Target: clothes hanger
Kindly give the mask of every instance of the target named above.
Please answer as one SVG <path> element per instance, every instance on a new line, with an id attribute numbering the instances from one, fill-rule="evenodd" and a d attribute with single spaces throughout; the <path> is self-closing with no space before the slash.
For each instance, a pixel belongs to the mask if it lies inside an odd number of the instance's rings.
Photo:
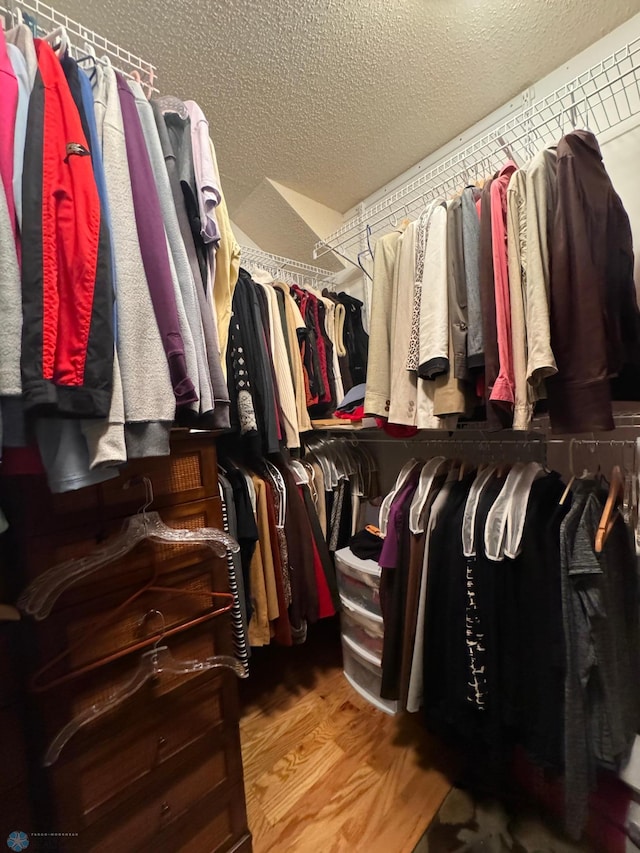
<path id="1" fill-rule="evenodd" d="M 208 546 L 220 557 L 225 557 L 228 550 L 236 554 L 239 550 L 239 545 L 231 536 L 214 528 L 203 528 L 195 530 L 187 530 L 172 528 L 165 524 L 157 512 L 146 512 L 153 501 L 152 482 L 146 477 L 141 479 L 145 486 L 146 500 L 139 513 L 126 520 L 123 531 L 86 557 L 72 559 L 53 567 L 36 578 L 23 592 L 17 602 L 19 609 L 39 620 L 46 618 L 63 592 L 81 580 L 102 570 L 107 566 L 123 557 L 144 540 L 182 544 L 200 543 Z M 125 484 L 124 489 L 140 481 L 136 479 Z"/>
<path id="2" fill-rule="evenodd" d="M 624 493 L 624 482 L 620 466 L 616 465 L 612 469 L 608 495 L 595 538 L 595 549 L 596 553 L 602 553 L 606 541 L 615 523 L 615 510 L 618 503 L 623 499 Z"/>
<path id="3" fill-rule="evenodd" d="M 496 466 L 489 464 L 478 468 L 477 473 L 465 502 L 462 530 L 462 544 L 465 557 L 474 557 L 476 553 L 475 546 L 475 526 L 479 501 L 483 493 L 496 473 Z"/>
<path id="4" fill-rule="evenodd" d="M 451 466 L 451 462 L 445 456 L 437 456 L 427 462 L 423 467 L 420 474 L 417 487 L 409 511 L 409 526 L 412 533 L 417 534 L 423 531 L 422 517 L 430 494 L 434 483 L 439 474 L 447 473 Z"/>
<path id="5" fill-rule="evenodd" d="M 234 598 L 231 593 L 202 590 L 185 589 L 178 587 L 166 587 L 157 584 L 158 569 L 154 567 L 154 573 L 152 579 L 124 601 L 95 621 L 78 642 L 74 643 L 50 660 L 33 675 L 30 681 L 30 689 L 35 693 L 44 693 L 61 685 L 75 680 L 80 677 L 137 651 L 141 651 L 158 642 L 158 636 L 148 637 L 109 655 L 49 680 L 42 680 L 46 674 L 72 655 L 77 649 L 86 645 L 87 641 L 98 634 L 107 626 L 114 622 L 144 595 L 148 593 L 166 593 L 174 596 L 208 597 L 213 601 L 219 599 L 226 603 L 221 607 L 163 631 L 163 637 L 176 635 L 213 619 L 230 611 L 234 603 Z M 144 618 L 140 624 L 144 624 Z"/>
<path id="6" fill-rule="evenodd" d="M 334 248 L 331 245 L 324 241 L 320 241 L 320 245 L 326 248 L 332 252 L 343 260 L 351 265 L 356 267 L 362 271 L 370 281 L 373 281 L 373 277 L 365 270 L 359 262 L 354 260 L 345 254 Z"/>
<path id="7" fill-rule="evenodd" d="M 155 72 L 152 66 L 150 66 L 148 72 L 148 82 L 146 86 L 146 94 L 147 100 L 151 100 L 154 92 Z"/>
<path id="8" fill-rule="evenodd" d="M 61 26 L 44 36 L 43 40 L 49 44 L 57 55 L 61 57 L 70 52 L 71 44 L 67 32 L 64 26 Z"/>
<path id="9" fill-rule="evenodd" d="M 394 487 L 384 499 L 380 505 L 378 526 L 385 537 L 387 532 L 388 519 L 392 503 L 398 493 L 406 483 L 409 477 L 416 467 L 423 464 L 420 460 L 414 457 L 407 462 L 402 468 L 398 475 Z"/>
<path id="10" fill-rule="evenodd" d="M 245 677 L 245 671 L 243 665 L 233 657 L 225 655 L 216 655 L 197 660 L 176 660 L 167 645 L 160 645 L 166 635 L 164 628 L 164 616 L 159 610 L 152 610 L 149 614 L 157 615 L 163 620 L 163 627 L 158 639 L 151 650 L 145 652 L 141 657 L 136 671 L 128 681 L 110 694 L 102 701 L 94 703 L 76 716 L 61 729 L 52 741 L 45 754 L 43 762 L 45 767 L 52 766 L 58 759 L 65 746 L 82 728 L 113 710 L 137 693 L 148 681 L 156 679 L 164 673 L 178 675 L 208 671 L 219 668 L 231 669 L 239 677 Z"/>
<path id="11" fill-rule="evenodd" d="M 283 528 L 285 523 L 286 515 L 286 499 L 287 501 L 286 487 L 283 476 L 277 467 L 269 460 L 265 458 L 265 464 L 272 478 L 275 482 L 280 498 L 280 506 L 277 526 Z"/>

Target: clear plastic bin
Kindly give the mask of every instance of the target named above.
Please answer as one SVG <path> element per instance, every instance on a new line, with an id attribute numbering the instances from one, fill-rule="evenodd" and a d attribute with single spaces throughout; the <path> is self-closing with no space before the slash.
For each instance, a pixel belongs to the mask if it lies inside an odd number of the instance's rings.
<path id="1" fill-rule="evenodd" d="M 337 572 L 338 587 L 341 595 L 349 601 L 359 605 L 371 613 L 381 616 L 380 599 L 379 591 L 381 571 L 380 567 L 372 560 L 361 560 L 353 555 L 350 549 L 343 549 L 335 553 L 335 561 Z"/>
<path id="2" fill-rule="evenodd" d="M 383 648 L 384 626 L 382 617 L 373 614 L 356 604 L 341 596 L 342 611 L 341 616 L 341 627 L 343 635 L 351 640 L 358 646 L 365 649 L 377 657 L 381 661 Z"/>
<path id="3" fill-rule="evenodd" d="M 342 637 L 344 671 L 345 676 L 353 688 L 366 700 L 385 713 L 394 714 L 398 712 L 399 702 L 386 700 L 380 697 L 382 677 L 382 671 L 372 655 L 352 642 L 348 637 Z"/>

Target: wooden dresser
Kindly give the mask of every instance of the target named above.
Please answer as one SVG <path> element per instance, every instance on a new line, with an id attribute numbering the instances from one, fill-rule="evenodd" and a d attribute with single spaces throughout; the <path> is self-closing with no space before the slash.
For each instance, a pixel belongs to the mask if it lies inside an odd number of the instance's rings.
<path id="1" fill-rule="evenodd" d="M 157 573 L 159 586 L 188 588 L 196 592 L 228 592 L 227 563 L 204 546 L 141 543 L 125 557 L 64 592 L 49 617 L 39 622 L 26 617 L 19 626 L 0 626 L 0 845 L 14 829 L 29 833 L 31 849 L 92 853 L 175 853 L 245 853 L 252 848 L 247 824 L 238 723 L 239 717 L 237 676 L 227 669 L 184 675 L 160 675 L 115 709 L 79 730 L 49 769 L 41 765 L 47 746 L 62 727 L 82 710 L 105 699 L 135 673 L 142 653 L 132 653 L 41 693 L 26 688 L 36 670 L 70 648 L 72 652 L 46 676 L 48 681 L 114 654 L 158 632 L 158 622 L 148 618 L 150 611 L 159 611 L 168 630 L 221 606 L 205 595 L 180 596 L 149 591 L 112 618 L 109 614 Z M 1 482 L 1 504 L 10 523 L 3 554 L 4 581 L 15 595 L 25 584 L 59 562 L 89 554 L 145 504 L 144 476 L 153 484 L 153 507 L 168 525 L 181 528 L 222 527 L 214 440 L 211 435 L 176 431 L 172 440 L 172 457 L 142 460 L 129 464 L 119 478 L 80 491 L 52 497 L 41 477 L 4 477 Z M 233 653 L 231 621 L 228 613 L 168 638 L 167 643 L 175 659 L 188 660 Z M 20 689 L 3 691 L 3 666 L 23 673 L 24 703 L 18 705 Z M 107 614 L 107 620 L 97 632 L 94 625 Z"/>

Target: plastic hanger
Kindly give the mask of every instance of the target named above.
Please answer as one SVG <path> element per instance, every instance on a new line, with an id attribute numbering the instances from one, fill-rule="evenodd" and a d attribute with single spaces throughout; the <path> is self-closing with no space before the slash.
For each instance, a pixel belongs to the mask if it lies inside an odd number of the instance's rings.
<path id="1" fill-rule="evenodd" d="M 416 467 L 423 463 L 416 458 L 413 458 L 404 465 L 399 473 L 393 488 L 384 499 L 381 504 L 379 511 L 379 518 L 378 525 L 383 535 L 386 536 L 389 515 L 392 503 L 398 493 L 406 483 L 409 477 Z"/>
<path id="2" fill-rule="evenodd" d="M 59 56 L 63 56 L 69 52 L 71 46 L 66 29 L 62 25 L 45 36 L 43 40 L 50 44 L 54 52 Z"/>
<path id="3" fill-rule="evenodd" d="M 277 527 L 283 528 L 285 523 L 286 515 L 286 501 L 287 497 L 286 488 L 283 476 L 277 467 L 270 460 L 265 460 L 266 467 L 275 483 L 280 497 L 280 503 L 278 521 Z"/>
<path id="4" fill-rule="evenodd" d="M 72 559 L 53 567 L 34 580 L 22 593 L 17 603 L 21 610 L 39 620 L 49 616 L 57 600 L 68 588 L 125 556 L 144 540 L 182 544 L 201 543 L 211 548 L 217 556 L 224 557 L 228 551 L 235 553 L 239 552 L 239 544 L 225 532 L 212 528 L 203 528 L 195 530 L 187 530 L 171 528 L 163 522 L 158 513 L 146 511 L 153 501 L 152 485 L 148 478 L 143 478 L 147 499 L 139 513 L 126 521 L 124 531 L 86 557 L 78 559 Z"/>
<path id="5" fill-rule="evenodd" d="M 423 526 L 422 516 L 435 480 L 438 475 L 447 471 L 450 466 L 450 462 L 445 456 L 438 456 L 428 461 L 423 467 L 419 478 L 417 487 L 410 507 L 409 516 L 409 526 L 412 533 L 417 534 L 423 531 Z"/>
<path id="6" fill-rule="evenodd" d="M 615 510 L 618 503 L 623 499 L 624 493 L 624 481 L 620 467 L 617 465 L 612 468 L 608 495 L 595 538 L 595 549 L 596 553 L 601 553 L 608 537 L 615 523 Z"/>
<path id="7" fill-rule="evenodd" d="M 129 681 L 110 694 L 103 701 L 95 703 L 76 716 L 63 727 L 48 747 L 43 762 L 44 766 L 49 767 L 57 761 L 63 749 L 78 731 L 90 723 L 102 717 L 122 704 L 134 695 L 149 681 L 157 678 L 164 673 L 179 675 L 208 671 L 218 668 L 230 669 L 242 678 L 245 674 L 244 666 L 232 656 L 217 655 L 198 660 L 176 660 L 167 645 L 159 645 L 165 635 L 164 629 L 159 639 L 152 649 L 142 654 L 137 670 Z M 149 611 L 160 616 L 164 620 L 161 611 Z"/>

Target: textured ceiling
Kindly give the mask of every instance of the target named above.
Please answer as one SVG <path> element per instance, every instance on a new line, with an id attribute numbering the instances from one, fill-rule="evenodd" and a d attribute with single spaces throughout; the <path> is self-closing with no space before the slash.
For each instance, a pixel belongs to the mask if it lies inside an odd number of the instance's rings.
<path id="1" fill-rule="evenodd" d="M 640 0 L 269 0 L 178 0 L 147 0 L 53 0 L 56 8 L 157 64 L 162 92 L 197 100 L 208 115 L 232 215 L 267 177 L 340 211 L 346 210 L 640 10 Z M 265 248 L 258 235 L 250 235 Z"/>

